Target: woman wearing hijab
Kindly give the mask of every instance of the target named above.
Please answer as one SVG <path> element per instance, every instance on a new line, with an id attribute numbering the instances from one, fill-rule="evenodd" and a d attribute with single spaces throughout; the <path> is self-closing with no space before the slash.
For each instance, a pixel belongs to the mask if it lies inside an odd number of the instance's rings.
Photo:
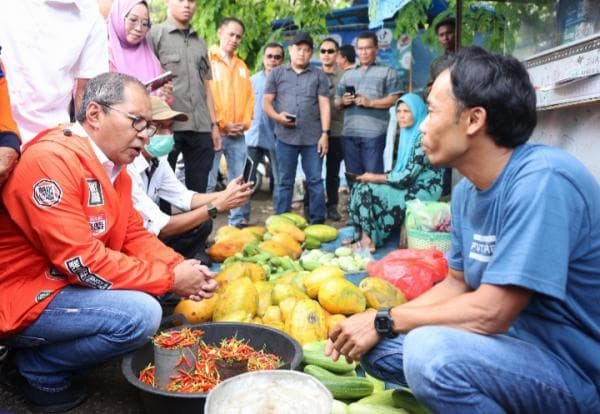
<path id="1" fill-rule="evenodd" d="M 149 10 L 147 2 L 143 0 L 114 0 L 107 20 L 109 41 L 109 63 L 111 71 L 124 73 L 133 76 L 144 83 L 160 75 L 163 71 L 159 61 L 146 40 L 146 36 L 150 27 Z M 170 82 L 157 93 L 164 98 L 170 97 L 172 89 L 172 83 Z"/>
<path id="2" fill-rule="evenodd" d="M 393 170 L 386 174 L 365 173 L 355 178 L 357 182 L 353 187 L 349 210 L 352 221 L 358 229 L 361 236 L 355 247 L 363 247 L 373 252 L 394 230 L 398 230 L 404 219 L 406 208 L 406 201 L 413 199 L 438 201 L 442 192 L 443 170 L 431 166 L 421 147 L 421 134 L 419 130 L 420 125 L 427 116 L 427 109 L 421 97 L 415 94 L 410 93 L 402 96 L 396 103 L 396 116 L 400 135 L 396 162 Z"/>

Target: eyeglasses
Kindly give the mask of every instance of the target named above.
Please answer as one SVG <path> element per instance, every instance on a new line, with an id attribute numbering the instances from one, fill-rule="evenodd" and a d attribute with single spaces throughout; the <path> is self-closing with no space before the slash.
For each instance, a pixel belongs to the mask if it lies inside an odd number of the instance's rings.
<path id="1" fill-rule="evenodd" d="M 334 49 L 320 49 L 320 53 L 323 54 L 332 54 L 336 53 L 336 50 Z"/>
<path id="2" fill-rule="evenodd" d="M 147 20 L 139 19 L 135 17 L 131 17 L 127 16 L 125 19 L 126 24 L 131 27 L 135 28 L 139 27 L 141 31 L 147 31 L 150 27 L 150 22 Z"/>
<path id="3" fill-rule="evenodd" d="M 97 103 L 106 108 L 110 109 L 119 113 L 133 121 L 131 127 L 139 133 L 143 132 L 145 130 L 148 136 L 149 137 L 153 136 L 157 130 L 157 126 L 151 123 L 145 119 L 141 117 L 132 115 L 104 103 Z"/>
<path id="4" fill-rule="evenodd" d="M 276 55 L 268 54 L 264 56 L 268 59 L 271 59 L 278 60 L 278 61 L 282 59 L 282 55 Z"/>

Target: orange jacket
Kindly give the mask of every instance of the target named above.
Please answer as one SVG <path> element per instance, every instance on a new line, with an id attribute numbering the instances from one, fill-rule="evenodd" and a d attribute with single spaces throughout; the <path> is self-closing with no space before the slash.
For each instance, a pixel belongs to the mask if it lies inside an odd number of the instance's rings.
<path id="1" fill-rule="evenodd" d="M 217 46 L 212 46 L 209 50 L 208 56 L 211 64 L 212 76 L 212 80 L 208 82 L 213 97 L 216 117 L 219 123 L 221 132 L 224 133 L 225 124 L 229 122 L 236 123 L 244 123 L 244 130 L 248 129 L 252 120 L 254 111 L 254 95 L 250 78 L 250 73 L 246 65 L 241 59 L 234 55 L 232 58 L 231 68 L 224 60 L 220 50 Z"/>
<path id="2" fill-rule="evenodd" d="M 12 116 L 9 93 L 6 78 L 4 74 L 4 67 L 0 61 L 0 132 L 14 132 L 19 138 L 19 134 L 17 126 Z"/>
<path id="3" fill-rule="evenodd" d="M 174 275 L 173 268 L 184 259 L 144 229 L 141 217 L 132 206 L 131 181 L 126 169 L 122 170 L 113 184 L 95 155 L 88 138 L 64 135 L 63 130 L 56 128 L 39 135 L 24 147 L 22 157 L 3 189 L 2 196 L 6 211 L 0 214 L 0 337 L 16 333 L 35 321 L 53 297 L 64 287 L 71 284 L 100 289 L 125 289 L 138 290 L 157 295 L 172 289 Z"/>

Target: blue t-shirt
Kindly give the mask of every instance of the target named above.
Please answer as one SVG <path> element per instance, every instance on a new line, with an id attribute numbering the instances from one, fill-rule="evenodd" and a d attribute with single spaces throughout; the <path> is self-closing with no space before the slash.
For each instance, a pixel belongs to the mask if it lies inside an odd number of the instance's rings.
<path id="1" fill-rule="evenodd" d="M 250 77 L 255 98 L 254 114 L 252 122 L 248 131 L 244 134 L 246 145 L 250 147 L 258 147 L 270 150 L 274 149 L 275 140 L 274 127 L 274 121 L 265 114 L 262 108 L 262 104 L 264 91 L 267 77 L 263 70 Z"/>
<path id="2" fill-rule="evenodd" d="M 452 216 L 453 222 L 452 247 L 448 257 L 450 267 L 464 272 L 466 282 L 473 290 L 484 284 L 520 286 L 535 292 L 530 302 L 513 323 L 508 334 L 544 348 L 558 356 L 563 367 L 563 376 L 571 389 L 587 412 L 600 412 L 598 397 L 600 382 L 600 186 L 588 170 L 577 160 L 562 150 L 544 145 L 523 145 L 516 148 L 502 173 L 488 189 L 481 191 L 465 178 L 457 186 L 452 197 Z"/>

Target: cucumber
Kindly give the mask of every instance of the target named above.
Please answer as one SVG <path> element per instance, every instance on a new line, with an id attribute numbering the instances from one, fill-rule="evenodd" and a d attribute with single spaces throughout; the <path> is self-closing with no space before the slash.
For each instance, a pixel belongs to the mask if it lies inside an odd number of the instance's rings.
<path id="1" fill-rule="evenodd" d="M 406 410 L 401 408 L 397 408 L 385 405 L 367 404 L 357 402 L 349 405 L 347 412 L 349 414 L 411 414 Z"/>
<path id="2" fill-rule="evenodd" d="M 395 407 L 402 408 L 408 410 L 412 414 L 431 414 L 431 411 L 417 400 L 411 391 L 407 388 L 397 388 L 399 389 L 394 389 L 392 394 L 393 404 Z"/>
<path id="3" fill-rule="evenodd" d="M 357 401 L 362 404 L 386 405 L 391 407 L 395 407 L 393 397 L 392 395 L 394 390 L 376 391 L 372 394 Z"/>
<path id="4" fill-rule="evenodd" d="M 356 362 L 348 363 L 344 357 L 340 357 L 337 361 L 335 361 L 327 356 L 321 351 L 313 351 L 303 350 L 303 362 L 308 365 L 316 365 L 328 370 L 334 373 L 342 374 L 350 372 L 355 370 L 357 366 Z"/>
<path id="5" fill-rule="evenodd" d="M 365 378 L 340 376 L 332 373 L 316 365 L 305 365 L 304 372 L 318 379 L 332 394 L 334 398 L 339 399 L 349 400 L 361 398 L 373 393 L 373 384 Z"/>
<path id="6" fill-rule="evenodd" d="M 307 343 L 302 347 L 303 351 L 312 351 L 324 353 L 327 340 L 319 340 L 321 341 L 316 341 L 308 343 Z"/>
<path id="7" fill-rule="evenodd" d="M 365 377 L 369 380 L 374 384 L 374 390 L 375 392 L 382 391 L 385 389 L 385 383 L 382 381 L 376 378 L 365 372 Z"/>

